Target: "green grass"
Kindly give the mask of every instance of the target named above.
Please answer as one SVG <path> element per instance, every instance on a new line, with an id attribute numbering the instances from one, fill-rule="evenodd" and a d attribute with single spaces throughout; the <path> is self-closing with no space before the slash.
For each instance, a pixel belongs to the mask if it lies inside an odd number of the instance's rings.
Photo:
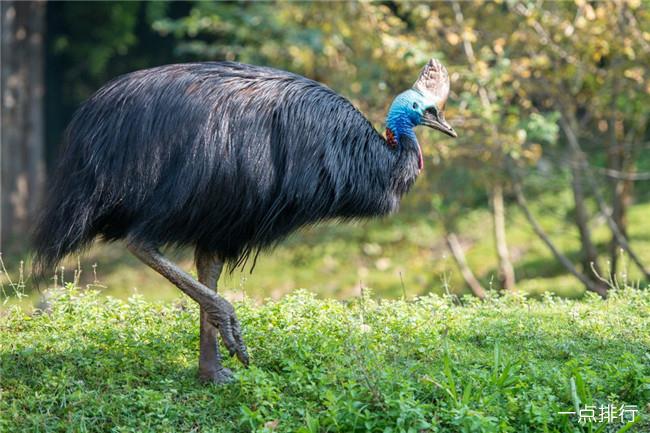
<path id="1" fill-rule="evenodd" d="M 528 300 L 521 296 L 494 297 L 483 303 L 465 297 L 458 306 L 450 297 L 427 296 L 408 301 L 373 300 L 369 295 L 346 302 L 319 299 L 304 291 L 258 306 L 249 299 L 236 305 L 252 358 L 252 366 L 245 370 L 229 358 L 226 363 L 236 371 L 236 381 L 228 386 L 202 385 L 197 381 L 198 311 L 191 302 L 153 303 L 136 296 L 125 301 L 67 289 L 54 293 L 50 313 L 32 314 L 13 306 L 0 314 L 0 432 L 245 432 L 250 431 L 309 432 L 624 432 L 624 424 L 578 424 L 576 418 L 556 413 L 586 405 L 638 405 L 640 419 L 626 431 L 650 433 L 650 291 L 628 289 L 614 293 L 606 302 L 589 295 L 579 302 L 547 296 L 540 300 Z"/>

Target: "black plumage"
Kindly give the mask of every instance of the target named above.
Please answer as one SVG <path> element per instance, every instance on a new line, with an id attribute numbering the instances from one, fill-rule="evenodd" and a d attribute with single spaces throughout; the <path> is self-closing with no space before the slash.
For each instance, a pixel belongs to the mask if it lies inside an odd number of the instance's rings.
<path id="1" fill-rule="evenodd" d="M 394 211 L 419 172 L 418 143 L 404 136 L 399 146 L 391 146 L 350 102 L 322 84 L 285 71 L 230 62 L 212 62 L 161 66 L 126 74 L 105 85 L 78 109 L 65 134 L 66 146 L 51 185 L 35 235 L 35 269 L 38 273 L 49 272 L 67 255 L 88 245 L 98 235 L 109 241 L 121 239 L 156 248 L 164 246 L 192 246 L 200 253 L 213 254 L 235 265 L 261 249 L 269 247 L 300 226 L 332 218 L 352 218 L 383 215 Z"/>

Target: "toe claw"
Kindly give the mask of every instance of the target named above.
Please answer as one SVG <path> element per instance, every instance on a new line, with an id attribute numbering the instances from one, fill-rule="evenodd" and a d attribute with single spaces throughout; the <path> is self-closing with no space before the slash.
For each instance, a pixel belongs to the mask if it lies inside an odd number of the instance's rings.
<path id="1" fill-rule="evenodd" d="M 222 340 L 228 351 L 231 357 L 236 355 L 238 360 L 246 367 L 249 363 L 249 358 L 246 347 L 243 341 L 240 324 L 233 307 L 228 301 L 222 300 L 225 304 L 218 309 L 214 309 L 216 318 L 212 315 L 213 323 L 217 328 L 221 336 Z"/>
<path id="2" fill-rule="evenodd" d="M 237 353 L 237 357 L 242 364 L 246 367 L 250 366 L 249 365 L 249 357 L 245 345 L 244 347 L 243 345 Z"/>

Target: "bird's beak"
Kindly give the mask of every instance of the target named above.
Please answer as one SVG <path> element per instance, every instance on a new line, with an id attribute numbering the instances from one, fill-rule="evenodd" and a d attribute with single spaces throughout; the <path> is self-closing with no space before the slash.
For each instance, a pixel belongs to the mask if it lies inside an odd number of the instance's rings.
<path id="1" fill-rule="evenodd" d="M 446 121 L 442 112 L 437 113 L 426 109 L 422 117 L 421 124 L 437 130 L 451 137 L 456 138 L 457 134 L 450 124 Z"/>

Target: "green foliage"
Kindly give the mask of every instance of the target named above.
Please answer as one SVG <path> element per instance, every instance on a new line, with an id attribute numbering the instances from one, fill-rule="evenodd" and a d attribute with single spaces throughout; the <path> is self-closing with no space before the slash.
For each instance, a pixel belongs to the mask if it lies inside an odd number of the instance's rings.
<path id="1" fill-rule="evenodd" d="M 84 99 L 92 92 L 96 90 L 95 86 L 110 78 L 111 63 L 126 55 L 137 42 L 135 31 L 140 4 L 136 2 L 99 2 L 92 8 L 82 7 L 66 4 L 56 5 L 61 10 L 57 16 L 65 30 L 58 34 L 55 30 L 52 35 L 51 46 L 52 54 L 60 57 L 62 61 L 67 63 L 65 79 L 69 81 L 83 77 L 74 87 L 69 88 L 74 93 L 70 96 L 78 101 Z"/>
<path id="2" fill-rule="evenodd" d="M 528 140 L 535 142 L 539 142 L 551 145 L 556 143 L 558 138 L 559 130 L 558 122 L 560 114 L 557 112 L 544 113 L 546 114 L 533 113 L 527 118 L 522 120 L 522 126 L 526 132 Z"/>
<path id="3" fill-rule="evenodd" d="M 538 302 L 516 296 L 494 297 L 483 303 L 465 297 L 459 307 L 451 297 L 426 296 L 412 301 L 375 301 L 367 294 L 349 303 L 320 300 L 304 291 L 260 307 L 247 301 L 237 306 L 254 363 L 245 370 L 230 360 L 226 361 L 236 372 L 236 382 L 226 386 L 200 385 L 195 378 L 198 337 L 198 312 L 194 304 L 151 304 L 135 296 L 124 302 L 68 288 L 54 293 L 49 312 L 30 315 L 16 308 L 0 315 L 0 431 L 37 431 L 114 432 L 181 431 L 226 432 L 244 431 L 347 432 L 596 432 L 598 425 L 579 425 L 576 419 L 556 412 L 571 410 L 575 404 L 630 404 L 639 406 L 641 419 L 629 432 L 649 431 L 650 417 L 646 404 L 650 399 L 650 292 L 630 289 L 616 292 L 605 303 L 590 295 L 583 303 L 550 297 Z M 625 427 L 618 423 L 607 427 L 612 431 Z"/>

